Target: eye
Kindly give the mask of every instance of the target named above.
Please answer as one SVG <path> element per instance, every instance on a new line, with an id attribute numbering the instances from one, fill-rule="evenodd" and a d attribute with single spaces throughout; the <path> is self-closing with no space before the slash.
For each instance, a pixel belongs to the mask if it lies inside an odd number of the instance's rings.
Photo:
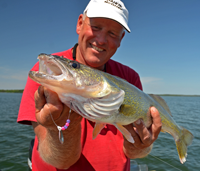
<path id="1" fill-rule="evenodd" d="M 70 62 L 69 64 L 72 68 L 76 69 L 80 68 L 80 64 L 78 62 L 74 61 Z"/>
<path id="2" fill-rule="evenodd" d="M 92 30 L 96 31 L 100 30 L 100 27 L 94 25 L 90 27 L 92 28 Z"/>
<path id="3" fill-rule="evenodd" d="M 119 36 L 115 33 L 113 32 L 112 32 L 110 32 L 110 36 L 115 38 Z"/>

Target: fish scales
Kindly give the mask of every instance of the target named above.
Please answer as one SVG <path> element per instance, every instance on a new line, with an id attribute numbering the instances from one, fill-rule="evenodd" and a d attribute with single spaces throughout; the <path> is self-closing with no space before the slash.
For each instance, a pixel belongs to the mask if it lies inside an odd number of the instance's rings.
<path id="1" fill-rule="evenodd" d="M 82 116 L 87 119 L 96 122 L 93 132 L 94 139 L 98 134 L 104 128 L 105 124 L 112 124 L 120 131 L 129 142 L 134 143 L 133 137 L 131 135 L 123 126 L 132 123 L 138 119 L 143 119 L 144 124 L 148 127 L 151 125 L 152 121 L 149 110 L 151 106 L 155 106 L 159 112 L 162 122 L 162 131 L 170 134 L 174 137 L 180 161 L 182 163 L 186 162 L 187 150 L 187 146 L 191 144 L 193 137 L 192 133 L 177 124 L 171 116 L 171 113 L 166 103 L 161 97 L 154 95 L 149 95 L 140 90 L 135 86 L 120 78 L 84 65 L 74 61 L 56 56 L 50 55 L 42 54 L 38 56 L 40 65 L 39 66 L 39 72 L 31 71 L 29 73 L 29 77 L 35 81 L 57 93 L 60 100 Z"/>

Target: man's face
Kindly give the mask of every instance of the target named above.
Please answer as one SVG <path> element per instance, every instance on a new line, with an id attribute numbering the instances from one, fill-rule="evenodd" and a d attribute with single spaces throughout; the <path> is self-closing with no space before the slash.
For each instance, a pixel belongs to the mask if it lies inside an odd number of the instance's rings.
<path id="1" fill-rule="evenodd" d="M 86 17 L 84 21 L 82 13 L 79 17 L 77 24 L 77 33 L 79 34 L 78 43 L 79 45 L 77 49 L 77 60 L 82 63 L 98 69 L 103 69 L 105 63 L 113 56 L 117 49 L 120 45 L 122 39 L 125 33 L 123 27 L 118 23 L 117 22 L 110 19 L 100 18 L 90 18 Z"/>

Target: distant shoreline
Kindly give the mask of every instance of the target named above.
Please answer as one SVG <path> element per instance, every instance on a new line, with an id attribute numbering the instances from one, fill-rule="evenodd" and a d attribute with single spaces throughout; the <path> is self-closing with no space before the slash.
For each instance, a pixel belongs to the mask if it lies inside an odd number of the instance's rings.
<path id="1" fill-rule="evenodd" d="M 23 89 L 18 89 L 20 90 L 0 90 L 0 92 L 9 93 L 23 93 Z"/>
<path id="2" fill-rule="evenodd" d="M 157 94 L 155 95 L 164 96 L 181 96 L 194 97 L 200 97 L 200 95 L 188 95 L 174 94 Z M 11 93 L 23 93 L 23 89 L 15 90 L 1 90 L 0 88 L 0 92 Z"/>
<path id="3" fill-rule="evenodd" d="M 200 95 L 188 95 L 174 94 L 156 94 L 159 96 L 181 96 L 194 97 L 200 97 Z"/>

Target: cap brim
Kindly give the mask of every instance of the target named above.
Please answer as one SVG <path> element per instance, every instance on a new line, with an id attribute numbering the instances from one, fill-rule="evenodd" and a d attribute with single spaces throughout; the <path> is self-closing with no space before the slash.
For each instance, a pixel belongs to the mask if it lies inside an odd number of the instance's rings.
<path id="1" fill-rule="evenodd" d="M 98 17 L 111 19 L 117 22 L 123 26 L 127 31 L 128 32 L 130 33 L 131 32 L 126 22 L 125 23 L 125 19 L 121 16 L 123 15 L 120 15 L 115 12 L 111 12 L 110 9 L 106 10 L 106 8 L 104 11 L 108 11 L 110 12 L 109 13 L 109 15 L 105 12 L 104 12 L 103 13 L 101 8 L 95 9 L 97 8 L 93 9 L 95 8 L 89 8 L 91 9 L 87 9 L 87 15 L 89 18 L 93 18 Z"/>

